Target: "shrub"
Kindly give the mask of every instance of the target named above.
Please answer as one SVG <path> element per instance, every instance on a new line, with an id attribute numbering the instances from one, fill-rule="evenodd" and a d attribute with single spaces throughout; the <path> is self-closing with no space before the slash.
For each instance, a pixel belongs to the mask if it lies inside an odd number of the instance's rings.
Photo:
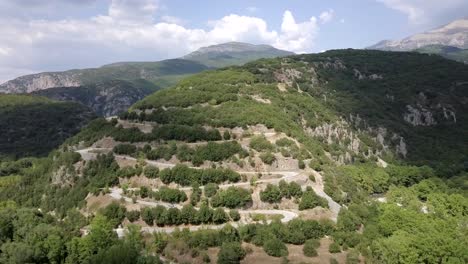
<path id="1" fill-rule="evenodd" d="M 301 200 L 299 204 L 299 210 L 303 210 L 315 208 L 315 207 L 320 206 L 325 208 L 329 206 L 327 202 L 324 198 L 320 197 L 310 188 L 308 188 L 303 194 Z"/>
<path id="2" fill-rule="evenodd" d="M 113 149 L 113 152 L 117 154 L 125 155 L 129 155 L 133 154 L 137 151 L 137 147 L 131 144 L 118 144 L 120 145 L 116 145 Z"/>
<path id="3" fill-rule="evenodd" d="M 314 257 L 318 255 L 317 251 L 316 250 L 320 245 L 320 241 L 314 239 L 310 239 L 306 241 L 304 245 L 303 250 L 304 255 L 310 257 Z"/>
<path id="4" fill-rule="evenodd" d="M 131 210 L 133 211 L 127 211 L 126 214 L 127 219 L 131 222 L 133 222 L 137 221 L 140 217 L 140 211 L 136 210 Z"/>
<path id="5" fill-rule="evenodd" d="M 145 207 L 141 212 L 141 217 L 144 222 L 149 225 L 152 226 L 154 223 L 155 216 L 152 209 L 148 207 Z"/>
<path id="6" fill-rule="evenodd" d="M 107 206 L 103 209 L 102 208 L 101 213 L 115 226 L 116 226 L 121 223 L 124 218 L 125 218 L 126 212 L 126 208 L 116 202 L 113 202 Z"/>
<path id="7" fill-rule="evenodd" d="M 298 163 L 299 170 L 300 169 L 305 169 L 305 164 L 303 160 L 299 160 Z"/>
<path id="8" fill-rule="evenodd" d="M 260 193 L 260 197 L 261 201 L 271 203 L 277 203 L 281 201 L 282 197 L 280 189 L 276 186 L 271 184 L 268 184 L 265 190 L 261 191 Z"/>
<path id="9" fill-rule="evenodd" d="M 187 200 L 187 196 L 184 192 L 177 189 L 172 189 L 164 186 L 160 188 L 158 192 L 161 200 L 165 202 L 173 203 L 177 203 L 184 202 Z"/>
<path id="10" fill-rule="evenodd" d="M 144 174 L 147 178 L 154 179 L 158 177 L 159 172 L 159 168 L 153 166 L 149 166 L 149 165 L 144 168 Z"/>
<path id="11" fill-rule="evenodd" d="M 221 206 L 231 208 L 238 208 L 244 206 L 252 201 L 251 195 L 249 191 L 242 188 L 232 186 L 227 189 L 219 191 L 216 195 L 212 197 L 212 204 L 215 208 Z"/>
<path id="12" fill-rule="evenodd" d="M 217 192 L 219 188 L 217 184 L 213 183 L 209 183 L 207 184 L 206 184 L 204 189 L 205 195 L 206 197 L 210 197 L 214 196 Z"/>
<path id="13" fill-rule="evenodd" d="M 329 252 L 332 253 L 337 253 L 341 252 L 341 250 L 340 245 L 336 242 L 334 242 L 330 244 L 329 248 Z"/>
<path id="14" fill-rule="evenodd" d="M 276 238 L 272 238 L 274 239 L 270 239 L 264 242 L 263 247 L 266 253 L 271 256 L 278 257 L 287 256 L 288 254 L 288 250 L 285 244 L 280 240 Z"/>
<path id="15" fill-rule="evenodd" d="M 261 154 L 260 155 L 260 159 L 266 164 L 271 165 L 275 160 L 276 162 L 276 157 L 270 152 L 266 152 Z"/>
<path id="16" fill-rule="evenodd" d="M 227 215 L 226 214 L 222 208 L 218 208 L 214 210 L 212 218 L 212 221 L 217 224 L 225 223 L 228 219 Z"/>
<path id="17" fill-rule="evenodd" d="M 266 151 L 266 150 L 270 151 L 274 150 L 274 146 L 263 136 L 255 136 L 251 138 L 250 145 L 251 148 L 256 150 L 259 152 Z"/>
<path id="18" fill-rule="evenodd" d="M 240 259 L 241 260 L 245 257 L 246 253 L 244 249 L 242 248 L 240 243 L 236 242 L 225 242 L 227 243 L 223 243 L 218 254 L 218 259 L 217 263 L 221 264 L 225 264 L 240 263 Z"/>
<path id="19" fill-rule="evenodd" d="M 240 220 L 241 217 L 238 211 L 236 210 L 230 210 L 229 213 L 229 215 L 232 220 L 232 221 L 236 221 Z"/>

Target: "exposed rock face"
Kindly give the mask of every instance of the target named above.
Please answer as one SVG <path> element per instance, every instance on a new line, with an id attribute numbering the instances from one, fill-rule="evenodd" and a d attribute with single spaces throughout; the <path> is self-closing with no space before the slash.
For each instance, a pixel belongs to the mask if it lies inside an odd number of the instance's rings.
<path id="1" fill-rule="evenodd" d="M 79 79 L 79 74 L 73 74 L 51 73 L 42 73 L 36 74 L 23 76 L 13 80 L 7 82 L 0 86 L 0 92 L 9 93 L 30 93 L 35 91 L 42 90 L 54 87 L 75 87 L 81 85 L 81 81 Z"/>
<path id="2" fill-rule="evenodd" d="M 62 101 L 71 101 L 78 102 L 87 106 L 94 110 L 99 116 L 114 116 L 126 110 L 137 101 L 143 98 L 156 90 L 156 87 L 150 88 L 144 85 L 123 81 L 115 80 L 111 81 L 92 85 L 81 86 L 72 88 L 68 87 L 51 88 L 34 92 L 34 94 L 45 96 L 54 99 Z"/>
<path id="3" fill-rule="evenodd" d="M 389 50 L 398 51 L 405 51 L 417 49 L 429 45 L 434 45 L 434 44 L 457 47 L 464 49 L 468 49 L 468 19 L 459 19 L 461 20 L 456 20 L 446 25 L 427 32 L 414 35 L 401 40 L 384 40 L 368 48 L 370 49 Z"/>
<path id="4" fill-rule="evenodd" d="M 410 105 L 407 105 L 407 113 L 405 113 L 403 117 L 405 121 L 413 125 L 414 126 L 427 126 L 436 125 L 437 123 L 432 114 L 430 111 L 424 108 L 416 108 Z"/>

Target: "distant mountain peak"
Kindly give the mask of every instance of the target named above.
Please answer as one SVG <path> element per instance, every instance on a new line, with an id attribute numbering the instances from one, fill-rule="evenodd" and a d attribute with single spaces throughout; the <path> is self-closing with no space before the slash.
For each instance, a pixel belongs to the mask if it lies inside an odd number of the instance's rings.
<path id="1" fill-rule="evenodd" d="M 182 57 L 182 59 L 197 61 L 211 67 L 223 67 L 231 65 L 241 65 L 251 61 L 263 58 L 271 58 L 291 55 L 295 54 L 292 52 L 278 49 L 266 44 L 253 44 L 241 42 L 229 42 L 220 44 L 203 47 L 187 55 Z"/>
<path id="2" fill-rule="evenodd" d="M 451 46 L 464 49 L 468 49 L 468 18 L 451 21 L 450 23 L 423 33 L 419 33 L 400 40 L 383 40 L 374 45 L 369 47 L 369 49 L 389 50 L 398 51 L 407 51 L 416 49 L 430 45 L 440 45 Z"/>

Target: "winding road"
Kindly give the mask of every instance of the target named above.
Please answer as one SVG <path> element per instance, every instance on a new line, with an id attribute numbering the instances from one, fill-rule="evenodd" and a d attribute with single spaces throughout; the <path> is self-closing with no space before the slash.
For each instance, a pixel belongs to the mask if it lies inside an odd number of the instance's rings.
<path id="1" fill-rule="evenodd" d="M 311 182 L 309 185 L 301 187 L 304 189 L 308 186 L 311 186 L 317 195 L 327 200 L 332 215 L 330 219 L 336 222 L 341 206 L 337 203 L 329 196 L 324 191 L 324 186 L 321 174 L 313 170 L 312 172 L 315 178 L 315 182 Z M 300 171 L 267 171 L 263 172 L 241 171 L 236 172 L 240 174 L 258 174 L 258 173 L 279 175 L 282 177 L 267 179 L 260 179 L 255 182 L 263 184 L 268 183 L 276 184 L 283 180 L 290 182 L 300 179 L 309 178 Z M 238 210 L 241 215 L 257 214 L 272 215 L 283 215 L 281 222 L 286 223 L 298 217 L 298 213 L 289 210 L 267 209 L 250 209 L 246 210 Z M 161 232 L 170 233 L 177 229 L 188 228 L 192 231 L 203 229 L 219 229 L 226 225 L 224 224 L 220 225 L 208 225 L 188 226 L 166 227 L 142 227 L 142 232 Z M 99 153 L 106 153 L 112 149 L 106 148 L 94 148 L 92 147 L 75 151 L 82 156 L 83 160 L 91 160 L 96 158 Z M 160 201 L 147 201 L 137 199 L 136 203 L 141 205 L 153 207 L 161 205 L 167 208 L 176 208 L 181 209 L 183 205 L 177 204 L 173 204 Z M 110 190 L 110 197 L 117 200 L 123 199 L 127 202 L 133 202 L 131 198 L 123 195 L 123 189 L 115 187 Z M 157 167 L 161 169 L 174 167 L 176 164 L 155 161 L 145 159 L 146 163 Z M 219 185 L 221 189 L 233 186 L 240 187 L 250 186 L 250 182 L 239 182 Z M 137 161 L 133 157 L 122 155 L 115 155 L 116 158 L 134 161 Z M 243 224 L 247 224 L 247 222 L 241 221 L 228 223 L 235 227 Z M 124 230 L 122 227 L 115 230 L 119 236 L 124 236 Z M 191 187 L 181 187 L 177 189 L 185 191 L 191 190 Z M 201 169 L 198 167 L 191 167 L 197 169 Z"/>

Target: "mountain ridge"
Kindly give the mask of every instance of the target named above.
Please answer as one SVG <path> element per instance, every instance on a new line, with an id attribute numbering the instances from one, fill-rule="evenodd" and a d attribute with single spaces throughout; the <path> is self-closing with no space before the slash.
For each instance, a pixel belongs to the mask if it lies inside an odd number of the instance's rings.
<path id="1" fill-rule="evenodd" d="M 394 51 L 409 51 L 429 45 L 439 45 L 452 46 L 464 49 L 468 49 L 468 17 L 463 19 L 456 20 L 447 24 L 422 33 L 418 33 L 399 40 L 383 40 L 367 48 L 369 49 L 374 49 Z"/>

